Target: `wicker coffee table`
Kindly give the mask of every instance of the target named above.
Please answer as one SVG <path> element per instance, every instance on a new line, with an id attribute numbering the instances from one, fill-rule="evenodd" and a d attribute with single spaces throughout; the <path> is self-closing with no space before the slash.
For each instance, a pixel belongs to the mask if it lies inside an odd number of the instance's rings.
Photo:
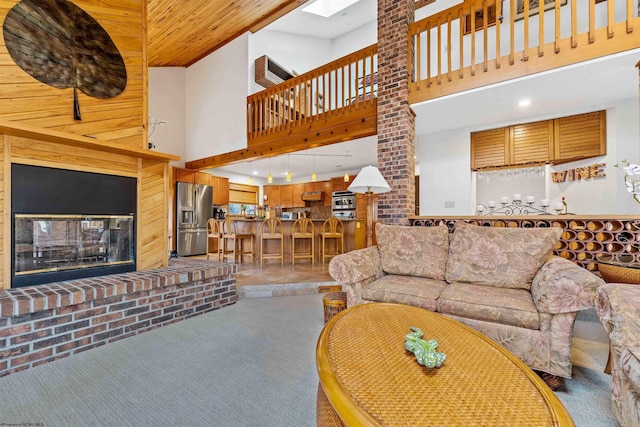
<path id="1" fill-rule="evenodd" d="M 574 426 L 573 421 L 561 402 L 542 380 L 516 357 L 485 336 L 464 325 L 439 314 L 411 306 L 385 303 L 359 305 L 340 312 L 328 322 L 319 337 L 316 354 L 320 383 L 318 391 L 317 420 L 319 426 L 376 426 L 380 425 L 393 426 L 469 426 L 476 425 L 499 426 Z M 404 338 L 411 326 L 417 326 L 425 332 L 424 339 L 436 338 L 439 343 L 439 351 L 446 353 L 447 358 L 442 368 L 430 370 L 417 364 L 414 355 L 404 350 Z"/>

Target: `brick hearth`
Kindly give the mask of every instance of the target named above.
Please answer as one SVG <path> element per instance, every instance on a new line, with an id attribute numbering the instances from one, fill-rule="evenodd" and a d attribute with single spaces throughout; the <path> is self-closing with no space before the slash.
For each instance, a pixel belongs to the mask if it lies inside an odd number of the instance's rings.
<path id="1" fill-rule="evenodd" d="M 163 326 L 234 303 L 237 299 L 236 288 L 237 265 L 180 259 L 172 261 L 169 267 L 129 273 L 88 278 L 51 284 L 5 290 L 0 290 L 0 376 L 23 370 Z"/>

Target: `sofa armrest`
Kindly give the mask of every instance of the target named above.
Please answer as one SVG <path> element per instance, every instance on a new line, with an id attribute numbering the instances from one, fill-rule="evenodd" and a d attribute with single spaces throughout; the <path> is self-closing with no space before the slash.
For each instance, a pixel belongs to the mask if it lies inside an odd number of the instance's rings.
<path id="1" fill-rule="evenodd" d="M 379 252 L 377 246 L 373 246 L 363 249 L 361 249 L 338 255 L 331 259 L 328 270 L 333 279 L 342 284 L 353 284 L 365 281 L 372 278 L 383 274 L 382 265 Z"/>
<path id="2" fill-rule="evenodd" d="M 533 279 L 531 290 L 534 302 L 539 311 L 554 314 L 574 312 L 595 307 L 596 288 L 605 283 L 602 279 L 585 269 L 570 261 L 560 257 L 554 256 L 544 264 Z"/>

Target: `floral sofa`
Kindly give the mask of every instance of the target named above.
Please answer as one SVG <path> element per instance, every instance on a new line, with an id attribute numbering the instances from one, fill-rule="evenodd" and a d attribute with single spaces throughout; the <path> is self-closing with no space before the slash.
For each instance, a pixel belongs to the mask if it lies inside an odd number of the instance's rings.
<path id="1" fill-rule="evenodd" d="M 611 346 L 610 358 L 612 379 L 612 409 L 615 416 L 623 427 L 640 426 L 640 285 L 634 284 L 608 283 L 598 288 L 597 292 L 596 309 L 602 324 L 609 335 Z"/>
<path id="2" fill-rule="evenodd" d="M 501 228 L 473 226 L 458 220 L 451 235 L 446 226 L 426 227 L 411 227 L 376 224 L 377 245 L 336 256 L 330 261 L 329 272 L 334 279 L 345 286 L 348 306 L 372 302 L 392 302 L 412 305 L 445 314 L 485 334 L 504 346 L 542 376 L 552 388 L 559 388 L 572 372 L 572 357 L 571 346 L 573 325 L 578 311 L 594 307 L 596 287 L 605 283 L 599 277 L 565 259 L 552 256 L 552 251 L 562 232 L 561 228 Z"/>

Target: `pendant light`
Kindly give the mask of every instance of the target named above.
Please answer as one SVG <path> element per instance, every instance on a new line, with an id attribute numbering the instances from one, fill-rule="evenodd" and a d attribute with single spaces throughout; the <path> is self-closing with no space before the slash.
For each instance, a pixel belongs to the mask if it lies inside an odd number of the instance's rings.
<path id="1" fill-rule="evenodd" d="M 248 184 L 251 185 L 253 184 L 253 179 L 251 173 L 252 175 L 251 164 L 251 160 L 249 163 L 249 173 Z"/>
<path id="2" fill-rule="evenodd" d="M 317 176 L 315 170 L 315 155 L 311 155 L 313 156 L 313 171 L 311 177 L 311 181 L 313 182 L 317 181 Z"/>
<path id="3" fill-rule="evenodd" d="M 287 170 L 285 178 L 287 182 L 289 182 L 291 181 L 290 164 L 290 156 L 288 153 L 287 161 L 288 165 L 287 166 Z"/>
<path id="4" fill-rule="evenodd" d="M 271 172 L 271 156 L 269 159 L 269 173 L 267 179 L 268 184 L 273 182 L 273 178 Z"/>
<path id="5" fill-rule="evenodd" d="M 348 172 L 349 171 L 346 171 L 343 178 L 344 180 L 344 182 L 349 182 L 350 178 Z M 348 151 L 347 154 L 345 157 L 345 168 L 348 169 Z"/>

